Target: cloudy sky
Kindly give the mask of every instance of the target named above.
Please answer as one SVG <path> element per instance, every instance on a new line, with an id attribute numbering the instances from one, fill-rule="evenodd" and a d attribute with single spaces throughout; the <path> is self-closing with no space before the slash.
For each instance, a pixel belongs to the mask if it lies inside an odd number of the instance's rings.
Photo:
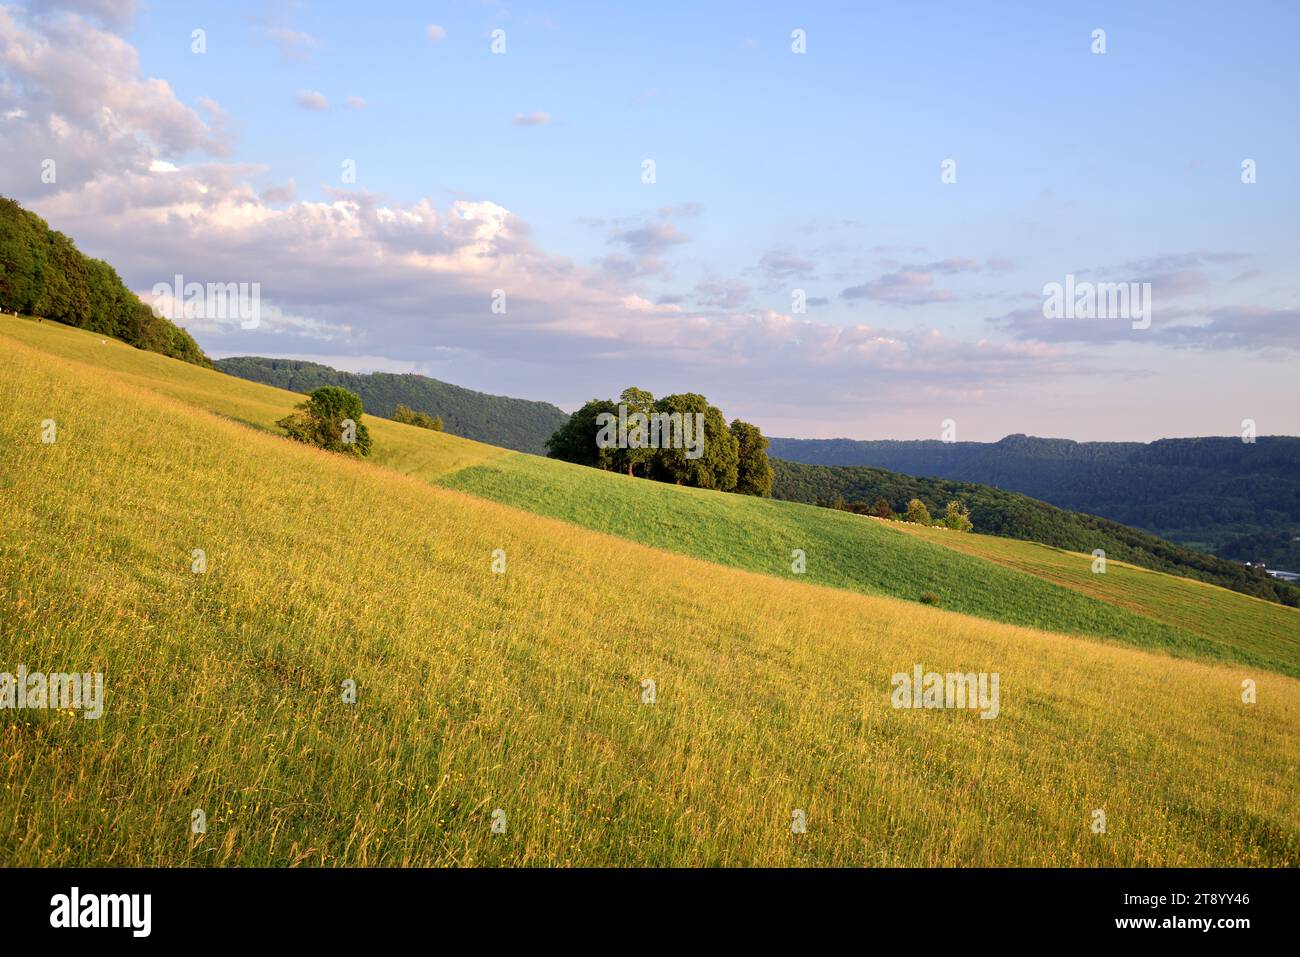
<path id="1" fill-rule="evenodd" d="M 355 370 L 416 371 L 484 391 L 549 400 L 567 409 L 634 384 L 657 393 L 695 390 L 774 435 L 933 438 L 953 418 L 959 439 L 993 440 L 1013 431 L 1090 440 L 1238 433 L 1246 417 L 1264 434 L 1300 433 L 1296 359 L 1300 357 L 1300 59 L 1293 54 L 1300 6 L 1215 3 L 1015 4 L 712 3 L 700 6 L 498 2 L 390 3 L 38 1 L 0 6 L 0 187 L 116 268 L 142 295 L 179 273 L 188 281 L 260 283 L 261 326 L 198 317 L 184 321 L 208 353 L 306 357 Z M 1151 282 L 1153 310 L 1149 329 L 1122 319 L 1044 319 L 1043 286 L 1070 276 L 1078 282 Z"/>

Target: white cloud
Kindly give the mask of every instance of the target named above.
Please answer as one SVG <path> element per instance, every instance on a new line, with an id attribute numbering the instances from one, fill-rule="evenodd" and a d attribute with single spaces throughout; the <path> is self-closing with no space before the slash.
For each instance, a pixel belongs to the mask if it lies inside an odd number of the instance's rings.
<path id="1" fill-rule="evenodd" d="M 608 240 L 613 255 L 593 269 L 537 247 L 528 224 L 497 202 L 461 199 L 441 208 L 427 198 L 400 204 L 366 192 L 327 191 L 322 199 L 298 199 L 295 181 L 264 186 L 266 169 L 215 160 L 225 147 L 216 103 L 189 108 L 160 80 L 142 78 L 134 50 L 121 39 L 74 18 L 36 24 L 0 7 L 0 111 L 23 111 L 22 126 L 20 165 L 31 163 L 24 179 L 0 163 L 0 190 L 24 201 L 93 255 L 107 257 L 135 289 L 148 289 L 181 273 L 187 281 L 260 283 L 264 322 L 253 331 L 231 323 L 198 323 L 193 327 L 203 346 L 217 353 L 377 355 L 415 363 L 455 363 L 453 381 L 540 397 L 578 401 L 636 380 L 659 391 L 701 387 L 726 408 L 757 415 L 768 405 L 824 405 L 872 380 L 877 404 L 915 391 L 918 381 L 939 394 L 964 394 L 985 386 L 991 374 L 1005 379 L 1045 373 L 1062 365 L 1055 348 L 1038 343 L 960 343 L 927 329 L 893 330 L 865 324 L 839 326 L 749 306 L 748 286 L 724 281 L 699 287 L 705 311 L 661 301 L 641 283 L 668 270 L 664 257 L 691 240 L 668 217 L 700 212 L 690 204 L 667 208 L 640 222 L 617 222 Z M 79 171 L 55 192 L 34 185 L 30 173 L 43 155 L 56 155 Z M 492 313 L 493 293 L 500 288 L 509 297 L 506 314 Z"/>

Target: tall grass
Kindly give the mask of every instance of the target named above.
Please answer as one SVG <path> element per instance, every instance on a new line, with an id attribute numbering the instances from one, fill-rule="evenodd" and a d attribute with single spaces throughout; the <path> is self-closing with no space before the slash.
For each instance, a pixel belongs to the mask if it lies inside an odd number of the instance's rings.
<path id="1" fill-rule="evenodd" d="M 0 859 L 9 864 L 541 865 L 1300 864 L 1300 812 L 1295 799 L 1300 681 L 1264 672 L 1184 660 L 710 564 L 575 527 L 290 443 L 142 387 L 132 376 L 71 361 L 0 338 L 0 667 L 105 672 L 107 713 L 98 722 L 67 712 L 0 712 Z M 936 670 L 998 671 L 1002 714 L 990 722 L 971 712 L 893 710 L 889 676 L 918 662 Z M 1258 704 L 1241 703 L 1240 681 L 1258 680 Z M 206 810 L 207 834 L 190 834 L 191 810 Z M 58 422 L 57 443 L 39 442 L 41 420 Z M 807 812 L 807 834 L 791 834 L 792 810 Z M 192 549 L 206 550 L 207 574 L 191 572 Z M 1107 833 L 1089 830 L 1093 809 L 1105 809 Z M 339 687 L 355 679 L 359 701 L 344 705 Z M 491 571 L 493 549 L 506 550 L 506 573 Z M 656 681 L 657 702 L 642 703 L 643 679 Z M 491 832 L 493 810 L 505 811 L 506 833 Z"/>

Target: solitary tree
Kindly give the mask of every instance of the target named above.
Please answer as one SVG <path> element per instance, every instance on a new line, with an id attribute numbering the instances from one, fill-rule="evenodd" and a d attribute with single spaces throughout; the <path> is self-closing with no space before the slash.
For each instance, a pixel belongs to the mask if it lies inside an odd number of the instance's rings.
<path id="1" fill-rule="evenodd" d="M 908 522 L 924 525 L 931 525 L 932 521 L 931 516 L 925 504 L 917 498 L 914 498 L 909 501 L 904 520 Z"/>
<path id="2" fill-rule="evenodd" d="M 360 397 L 346 388 L 335 386 L 324 386 L 313 391 L 306 400 L 298 405 L 293 413 L 277 422 L 290 438 L 330 451 L 361 457 L 368 455 L 373 443 L 367 428 L 362 422 L 363 406 Z"/>
<path id="3" fill-rule="evenodd" d="M 730 426 L 731 433 L 738 443 L 738 471 L 735 492 L 764 497 L 771 497 L 773 482 L 773 471 L 767 455 L 768 441 L 757 426 L 735 419 Z"/>
<path id="4" fill-rule="evenodd" d="M 969 511 L 958 501 L 954 500 L 947 503 L 945 515 L 940 523 L 949 528 L 960 531 L 970 531 L 973 526 L 969 516 Z"/>

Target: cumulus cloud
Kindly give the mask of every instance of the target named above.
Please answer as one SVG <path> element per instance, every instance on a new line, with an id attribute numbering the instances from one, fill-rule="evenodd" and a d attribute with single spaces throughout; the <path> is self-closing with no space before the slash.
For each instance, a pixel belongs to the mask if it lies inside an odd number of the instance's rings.
<path id="1" fill-rule="evenodd" d="M 282 204 L 292 202 L 296 194 L 296 181 L 292 177 L 285 185 L 274 185 L 266 188 L 259 195 L 260 200 L 267 204 Z"/>
<path id="2" fill-rule="evenodd" d="M 660 220 L 622 228 L 617 226 L 607 241 L 609 245 L 622 246 L 625 251 L 617 251 L 605 257 L 600 263 L 602 269 L 608 274 L 628 280 L 641 276 L 658 275 L 666 277 L 670 275 L 669 264 L 664 257 L 673 247 L 689 242 L 689 236 L 684 233 L 673 223 Z"/>
<path id="3" fill-rule="evenodd" d="M 249 331 L 232 322 L 193 320 L 201 344 L 216 354 L 379 356 L 419 363 L 455 363 L 452 379 L 546 398 L 580 401 L 614 384 L 640 380 L 662 391 L 708 383 L 710 397 L 731 409 L 742 396 L 756 414 L 765 403 L 827 406 L 871 378 L 875 402 L 917 394 L 958 395 L 1071 367 L 1055 346 L 1037 342 L 964 342 L 927 329 L 896 330 L 869 324 L 839 325 L 751 307 L 750 289 L 741 281 L 701 281 L 691 298 L 659 296 L 642 284 L 667 273 L 667 257 L 691 240 L 672 220 L 699 213 L 691 204 L 664 207 L 637 220 L 607 223 L 610 256 L 591 267 L 538 247 L 528 223 L 490 199 L 459 199 L 443 207 L 427 199 L 399 203 L 365 191 L 326 190 L 321 199 L 298 199 L 295 181 L 266 185 L 267 169 L 224 161 L 217 104 L 184 105 L 164 82 L 143 77 L 130 45 L 76 17 L 61 17 L 37 24 L 0 7 L 0 111 L 37 141 L 37 152 L 21 154 L 21 167 L 50 150 L 82 174 L 53 192 L 21 177 L 8 189 L 90 252 L 110 259 L 133 289 L 147 291 L 181 273 L 187 282 L 259 282 L 264 322 Z M 935 275 L 971 268 L 955 260 L 930 266 Z M 497 289 L 508 296 L 504 315 L 491 311 Z M 7 156 L 0 177 L 12 175 Z"/>
<path id="4" fill-rule="evenodd" d="M 67 12 L 32 19 L 16 8 L 0 6 L 0 114 L 4 114 L 5 160 L 0 165 L 0 192 L 18 197 L 29 193 L 39 184 L 46 193 L 75 188 L 102 175 L 125 170 L 144 172 L 158 158 L 175 159 L 194 152 L 223 157 L 229 150 L 229 142 L 222 128 L 220 107 L 210 100 L 204 104 L 206 117 L 182 103 L 164 80 L 142 76 L 136 50 L 119 37 L 84 18 Z M 42 185 L 39 175 L 45 160 L 55 161 L 56 181 Z M 125 6 L 109 6 L 104 9 L 127 13 Z"/>

